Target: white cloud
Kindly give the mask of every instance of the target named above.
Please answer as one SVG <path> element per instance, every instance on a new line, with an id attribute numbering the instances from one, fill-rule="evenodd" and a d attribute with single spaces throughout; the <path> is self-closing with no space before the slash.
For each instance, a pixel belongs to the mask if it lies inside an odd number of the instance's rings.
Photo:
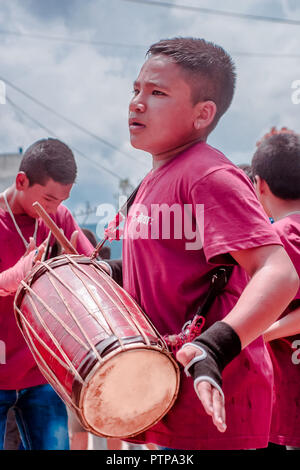
<path id="1" fill-rule="evenodd" d="M 131 94 L 132 84 L 144 59 L 146 48 L 119 48 L 81 45 L 6 35 L 0 35 L 1 74 L 35 97 L 132 156 L 131 159 L 90 137 L 39 107 L 8 87 L 8 96 L 62 139 L 123 178 L 129 177 L 135 185 L 150 168 L 150 156 L 131 148 L 127 128 L 127 109 Z M 295 26 L 250 21 L 199 14 L 173 9 L 167 9 L 114 0 L 90 0 L 84 3 L 73 1 L 74 9 L 55 8 L 56 2 L 51 2 L 51 14 L 45 15 L 50 4 L 45 0 L 39 0 L 39 9 L 34 9 L 37 1 L 25 2 L 14 0 L 7 2 L 0 1 L 1 15 L 0 29 L 52 36 L 146 46 L 161 38 L 179 35 L 204 37 L 221 45 L 232 54 L 238 52 L 255 52 L 300 54 L 300 37 Z M 273 125 L 284 125 L 299 130 L 300 107 L 291 103 L 291 82 L 300 78 L 298 59 L 238 57 L 234 55 L 238 73 L 237 92 L 232 106 L 209 140 L 237 163 L 250 161 L 257 139 Z M 69 205 L 76 207 L 88 200 L 92 203 L 110 202 L 118 189 L 118 180 L 78 155 L 79 177 Z M 6 105 L 0 105 L 0 152 L 15 151 L 19 146 L 26 147 L 35 140 L 44 136 L 45 132 Z M 300 19 L 300 6 L 297 0 L 245 0 L 239 3 L 234 0 L 207 0 L 199 2 L 190 0 L 188 4 L 231 11 L 272 16 L 284 16 Z M 180 0 L 176 0 L 178 4 L 187 4 Z M 145 163 L 139 164 L 134 158 Z"/>

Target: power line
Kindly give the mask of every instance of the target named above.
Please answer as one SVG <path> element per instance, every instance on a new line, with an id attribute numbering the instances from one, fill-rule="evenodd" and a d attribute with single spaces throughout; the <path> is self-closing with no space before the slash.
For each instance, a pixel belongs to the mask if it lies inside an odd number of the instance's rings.
<path id="1" fill-rule="evenodd" d="M 58 37 L 27 33 L 22 33 L 10 31 L 0 30 L 0 34 L 4 34 L 13 35 L 21 37 L 25 37 L 29 39 L 38 39 L 62 42 L 67 42 L 71 44 L 96 45 L 100 45 L 104 47 L 126 48 L 130 49 L 135 48 L 143 49 L 145 51 L 148 49 L 149 45 L 126 44 L 120 43 L 116 43 L 97 41 L 92 41 L 80 39 L 74 39 L 66 37 Z M 278 53 L 250 52 L 234 51 L 230 51 L 231 55 L 239 57 L 270 58 L 277 59 L 275 58 L 284 59 L 295 59 L 300 58 L 300 54 L 290 53 L 286 54 Z M 132 1 L 130 0 L 124 0 L 127 1 Z"/>
<path id="2" fill-rule="evenodd" d="M 55 133 L 54 133 L 48 128 L 42 124 L 17 105 L 7 96 L 6 99 L 7 102 L 20 113 L 27 117 L 29 119 L 33 122 L 39 127 L 45 130 L 49 136 L 51 136 L 56 137 Z"/>
<path id="3" fill-rule="evenodd" d="M 134 3 L 143 4 L 161 7 L 167 8 L 171 8 L 189 11 L 199 12 L 210 15 L 236 18 L 249 20 L 269 22 L 276 23 L 287 24 L 296 26 L 300 26 L 300 20 L 296 20 L 280 18 L 249 14 L 238 13 L 221 10 L 218 10 L 200 7 L 183 5 L 176 4 L 172 4 L 167 2 L 143 0 L 122 0 L 124 1 Z"/>
<path id="4" fill-rule="evenodd" d="M 21 113 L 37 125 L 37 126 L 46 131 L 48 135 L 57 138 L 59 138 L 54 132 L 44 125 L 39 121 L 33 117 L 20 107 L 16 104 L 8 97 L 6 97 L 6 101 L 15 109 L 19 112 Z M 67 145 L 74 151 L 79 154 L 84 158 L 94 165 L 98 170 L 100 169 L 110 174 L 116 178 L 120 181 L 122 181 L 122 178 L 118 175 L 112 171 L 106 168 L 99 163 L 91 159 L 87 156 L 81 151 L 77 149 L 72 145 Z"/>
<path id="5" fill-rule="evenodd" d="M 9 97 L 6 97 L 7 103 L 8 101 L 13 108 L 14 108 L 19 112 L 20 112 L 33 122 L 39 127 L 45 130 L 48 134 L 50 136 L 57 138 L 59 138 L 54 132 L 45 126 L 39 121 L 34 118 L 24 110 L 13 102 Z M 113 176 L 117 178 L 118 178 L 120 182 L 122 179 L 120 176 L 108 169 L 104 167 L 99 163 L 94 161 L 84 154 L 84 153 L 73 146 L 69 145 L 70 148 L 77 153 L 78 153 L 83 156 L 82 157 L 86 159 L 95 166 L 99 169 L 101 169 L 109 173 Z"/>
<path id="6" fill-rule="evenodd" d="M 261 52 L 261 53 L 241 52 L 230 52 L 231 55 L 243 57 L 263 58 L 268 58 L 287 59 L 299 59 L 300 55 L 291 53 L 285 54 L 267 53 Z"/>
<path id="7" fill-rule="evenodd" d="M 126 152 L 125 152 L 106 140 L 90 131 L 72 120 L 64 116 L 53 109 L 47 105 L 38 100 L 10 82 L 1 76 L 0 78 L 5 84 L 10 86 L 17 91 L 29 99 L 45 109 L 63 120 L 69 124 L 90 136 L 114 150 L 120 153 L 128 158 L 133 159 L 141 165 L 145 166 L 141 161 Z"/>
<path id="8" fill-rule="evenodd" d="M 39 34 L 25 33 L 14 31 L 0 30 L 0 34 L 12 35 L 21 37 L 25 37 L 29 38 L 46 40 L 63 42 L 67 42 L 75 44 L 80 44 L 100 46 L 110 47 L 131 48 L 146 48 L 147 46 L 138 45 L 134 44 L 114 43 L 109 42 L 105 41 L 93 40 L 78 39 L 66 37 L 51 36 Z"/>

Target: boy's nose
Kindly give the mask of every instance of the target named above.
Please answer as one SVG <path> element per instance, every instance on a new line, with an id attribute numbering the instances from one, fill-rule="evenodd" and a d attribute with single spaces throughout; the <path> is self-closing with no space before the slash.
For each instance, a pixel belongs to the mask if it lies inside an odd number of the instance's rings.
<path id="1" fill-rule="evenodd" d="M 142 103 L 137 103 L 136 108 L 138 111 L 144 112 L 145 110 L 145 105 Z"/>
<path id="2" fill-rule="evenodd" d="M 146 108 L 144 104 L 141 102 L 136 101 L 132 100 L 132 102 L 130 104 L 130 109 L 131 111 L 144 112 Z"/>

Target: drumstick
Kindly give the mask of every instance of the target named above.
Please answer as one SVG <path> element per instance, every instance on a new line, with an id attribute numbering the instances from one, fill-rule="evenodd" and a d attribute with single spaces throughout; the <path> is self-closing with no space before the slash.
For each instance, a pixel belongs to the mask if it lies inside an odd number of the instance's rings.
<path id="1" fill-rule="evenodd" d="M 41 217 L 45 224 L 49 229 L 52 233 L 58 242 L 60 243 L 66 254 L 78 254 L 77 250 L 76 250 L 70 242 L 60 230 L 58 226 L 55 223 L 50 217 L 40 204 L 36 201 L 32 205 L 39 216 Z"/>
<path id="2" fill-rule="evenodd" d="M 91 259 L 93 259 L 97 257 L 101 249 L 104 244 L 108 239 L 108 238 L 106 235 L 97 245 L 91 256 Z"/>
<path id="3" fill-rule="evenodd" d="M 114 224 L 116 229 L 117 229 L 120 224 L 124 219 L 127 215 L 129 209 L 133 203 L 141 183 L 139 183 L 139 184 L 130 195 L 119 211 L 116 215 L 115 219 L 110 224 Z M 104 238 L 99 242 L 91 256 L 91 260 L 97 257 L 102 247 L 109 237 L 108 235 L 104 235 Z"/>
<path id="4" fill-rule="evenodd" d="M 46 260 L 49 253 L 50 247 L 50 242 L 51 236 L 52 234 L 50 229 L 48 236 L 46 240 L 47 240 L 46 247 L 41 259 L 41 261 L 45 261 Z"/>
<path id="5" fill-rule="evenodd" d="M 97 245 L 91 256 L 91 259 L 93 259 L 97 257 L 101 249 L 104 244 L 109 238 L 109 236 L 105 234 L 104 237 Z M 122 215 L 121 209 L 117 214 L 115 218 L 109 225 L 114 225 L 114 226 L 116 230 L 120 224 L 120 223 L 124 218 L 123 213 Z"/>

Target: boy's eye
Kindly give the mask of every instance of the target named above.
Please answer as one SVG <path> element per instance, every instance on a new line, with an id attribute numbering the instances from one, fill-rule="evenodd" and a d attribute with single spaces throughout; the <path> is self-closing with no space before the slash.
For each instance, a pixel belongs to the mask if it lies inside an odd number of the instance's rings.
<path id="1" fill-rule="evenodd" d="M 152 94 L 155 95 L 165 95 L 165 93 L 159 90 L 153 90 Z"/>
<path id="2" fill-rule="evenodd" d="M 137 89 L 133 89 L 132 92 L 135 96 L 139 93 L 139 90 Z"/>

